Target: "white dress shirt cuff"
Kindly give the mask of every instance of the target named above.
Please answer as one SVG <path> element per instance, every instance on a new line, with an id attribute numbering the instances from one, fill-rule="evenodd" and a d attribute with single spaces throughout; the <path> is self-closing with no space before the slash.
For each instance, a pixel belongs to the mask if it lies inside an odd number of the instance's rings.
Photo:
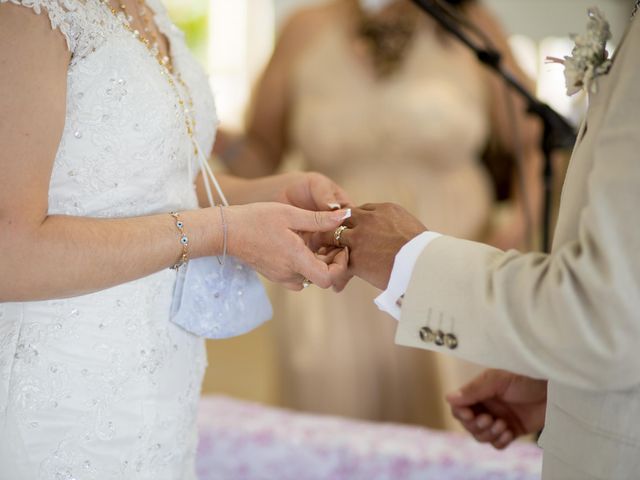
<path id="1" fill-rule="evenodd" d="M 419 235 L 403 246 L 397 254 L 395 258 L 392 271 L 387 289 L 375 299 L 375 303 L 379 309 L 393 316 L 396 320 L 400 320 L 401 310 L 401 306 L 400 302 L 408 287 L 413 271 L 415 265 L 419 257 L 424 250 L 431 242 L 441 236 L 439 233 L 427 231 Z"/>

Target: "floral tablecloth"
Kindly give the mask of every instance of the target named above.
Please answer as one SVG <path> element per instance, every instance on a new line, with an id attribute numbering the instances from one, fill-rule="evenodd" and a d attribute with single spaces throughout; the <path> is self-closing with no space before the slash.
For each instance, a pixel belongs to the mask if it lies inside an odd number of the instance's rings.
<path id="1" fill-rule="evenodd" d="M 199 480 L 437 480 L 529 480 L 540 479 L 541 465 L 541 451 L 533 444 L 517 443 L 502 453 L 462 435 L 431 431 L 421 428 L 391 424 L 378 424 L 324 416 L 302 414 L 216 396 L 202 398 L 199 413 L 200 441 L 197 462 Z"/>

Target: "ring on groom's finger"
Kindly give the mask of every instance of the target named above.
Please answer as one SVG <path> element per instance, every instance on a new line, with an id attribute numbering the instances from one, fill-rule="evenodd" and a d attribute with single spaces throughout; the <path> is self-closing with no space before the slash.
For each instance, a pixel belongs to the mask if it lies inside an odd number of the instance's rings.
<path id="1" fill-rule="evenodd" d="M 303 290 L 311 286 L 314 283 L 310 280 L 305 278 L 302 283 Z"/>
<path id="2" fill-rule="evenodd" d="M 341 243 L 341 237 L 344 231 L 348 229 L 348 227 L 344 225 L 341 225 L 335 230 L 334 235 L 334 242 L 336 247 L 341 248 L 344 246 Z"/>

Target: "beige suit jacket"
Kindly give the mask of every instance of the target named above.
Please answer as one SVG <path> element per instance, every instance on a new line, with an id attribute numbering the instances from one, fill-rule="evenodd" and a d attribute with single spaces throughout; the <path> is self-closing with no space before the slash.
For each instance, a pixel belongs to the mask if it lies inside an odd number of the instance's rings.
<path id="1" fill-rule="evenodd" d="M 597 80 L 597 93 L 592 96 L 587 118 L 581 129 L 563 189 L 559 218 L 551 255 L 504 252 L 485 245 L 443 236 L 428 245 L 416 264 L 404 301 L 396 340 L 399 344 L 451 353 L 474 362 L 549 380 L 546 424 L 541 441 L 544 451 L 543 479 L 640 479 L 640 18 L 631 23 L 609 73 Z M 456 351 L 421 340 L 419 330 L 426 326 L 455 332 L 459 343 Z"/>

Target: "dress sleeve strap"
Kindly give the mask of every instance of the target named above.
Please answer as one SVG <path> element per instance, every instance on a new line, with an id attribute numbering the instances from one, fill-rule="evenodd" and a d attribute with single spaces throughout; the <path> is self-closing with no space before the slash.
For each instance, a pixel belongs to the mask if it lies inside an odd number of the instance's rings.
<path id="1" fill-rule="evenodd" d="M 47 15 L 50 21 L 52 29 L 60 31 L 64 35 L 69 51 L 73 54 L 75 51 L 81 31 L 78 21 L 80 17 L 78 9 L 83 7 L 79 6 L 76 0 L 0 0 L 0 4 L 7 3 L 26 7 L 32 9 L 34 13 Z"/>

